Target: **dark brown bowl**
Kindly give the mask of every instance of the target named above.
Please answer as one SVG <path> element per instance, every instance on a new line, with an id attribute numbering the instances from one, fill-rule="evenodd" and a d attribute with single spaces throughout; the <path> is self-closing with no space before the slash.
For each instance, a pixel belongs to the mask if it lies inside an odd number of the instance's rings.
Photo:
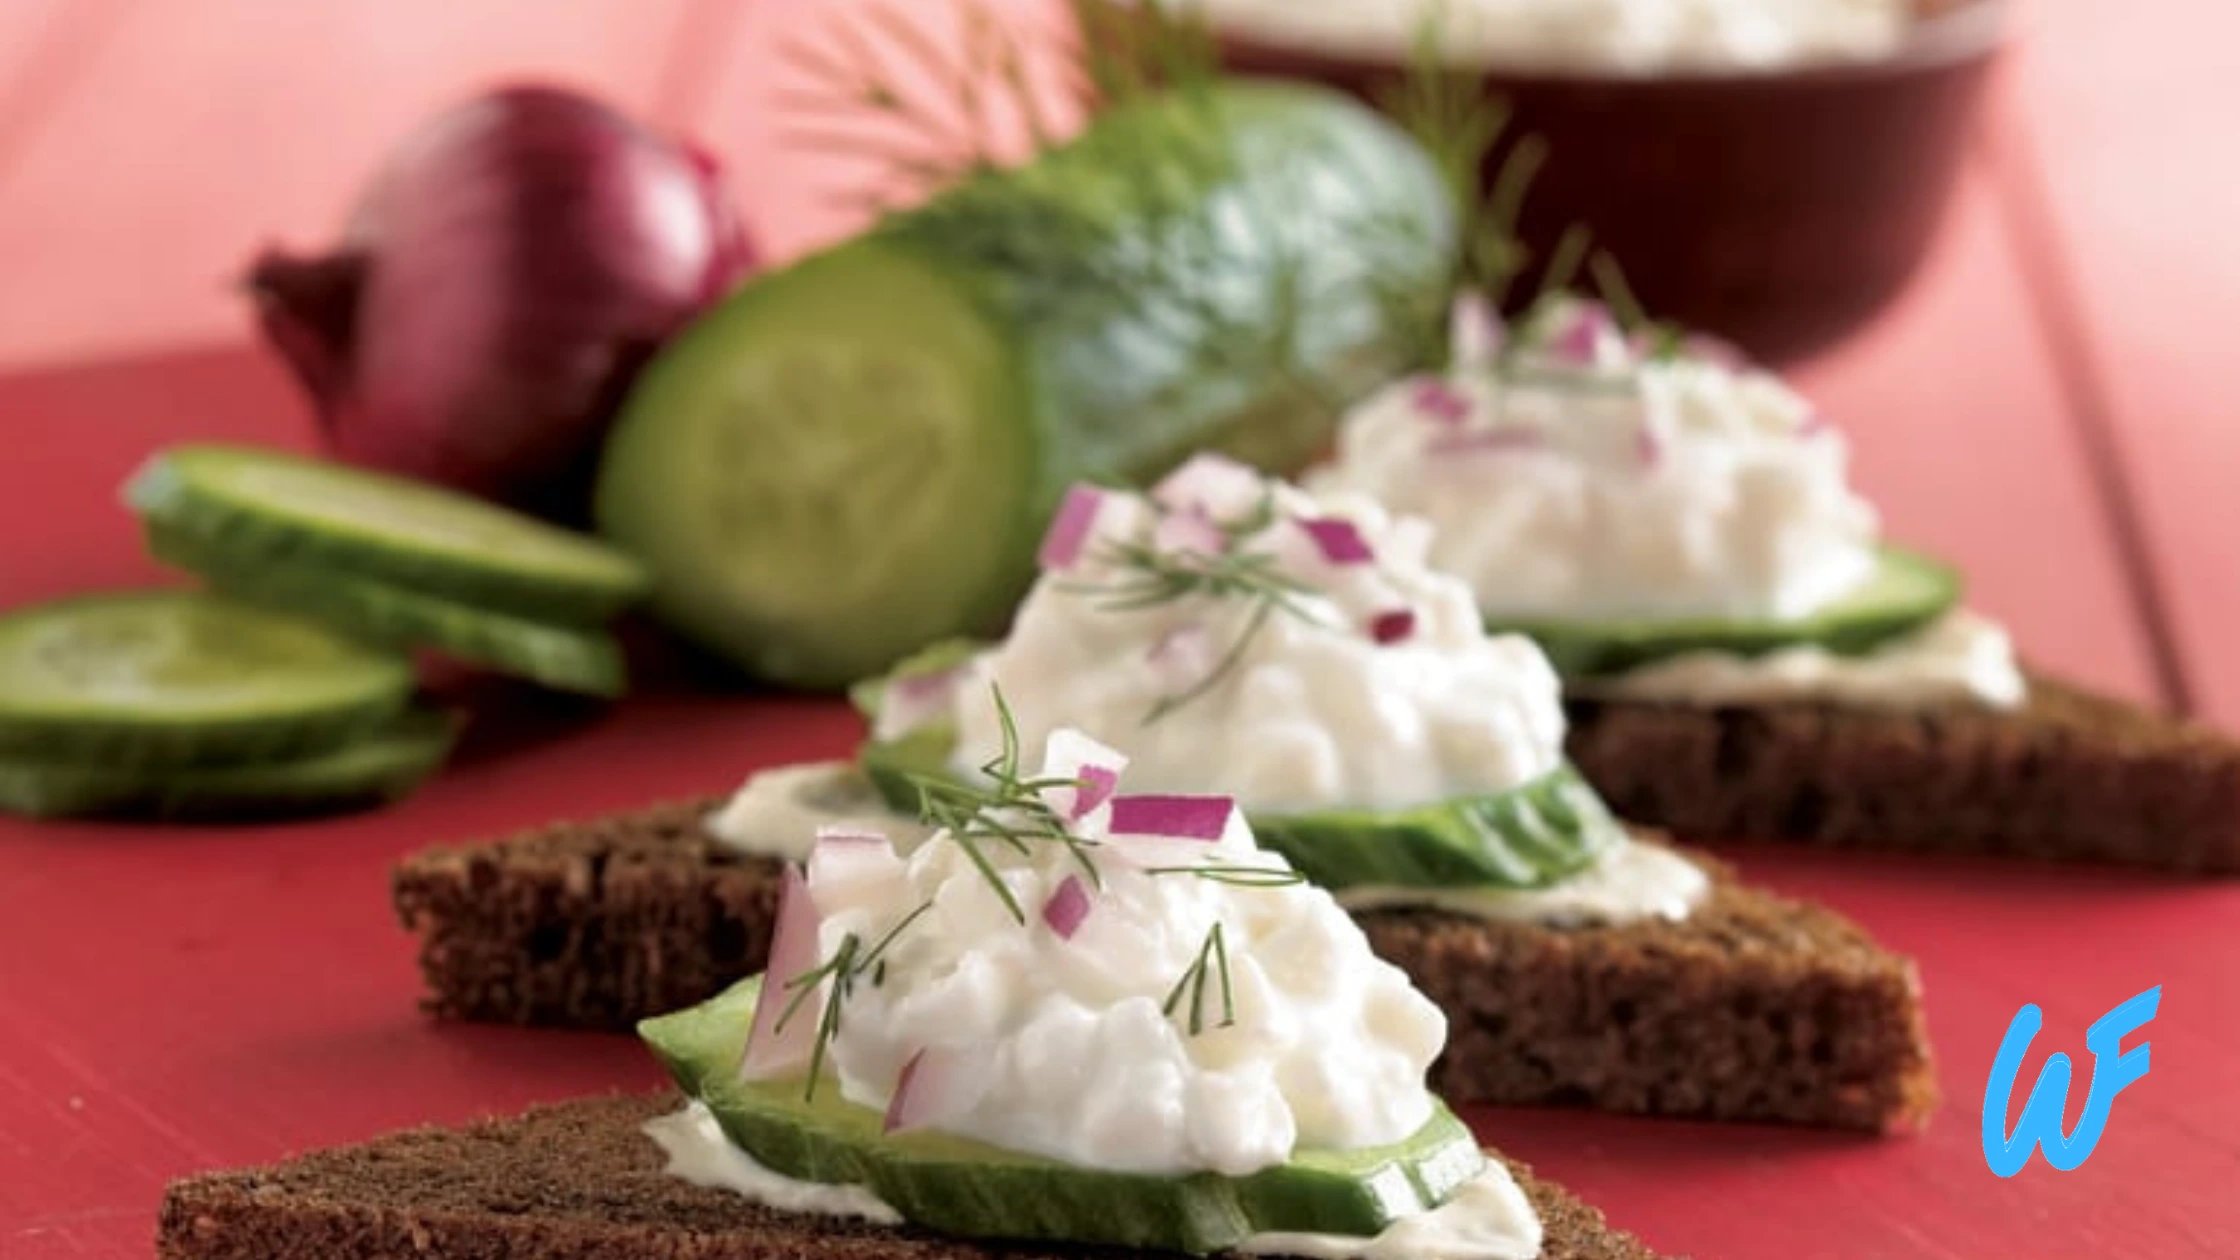
<path id="1" fill-rule="evenodd" d="M 1651 77 L 1487 68 L 1486 86 L 1514 109 L 1510 136 L 1542 135 L 1549 152 L 1525 211 L 1521 232 L 1540 257 L 1569 223 L 1585 223 L 1620 262 L 1629 281 L 1651 312 L 1730 337 L 1769 363 L 1793 362 L 1843 339 L 1895 297 L 1922 262 L 1955 188 L 1978 96 L 2000 49 L 1998 0 L 1976 0 L 1942 16 L 1921 20 L 1903 51 L 1873 62 L 1772 71 L 1684 72 Z M 1403 72 L 1399 59 L 1292 46 L 1223 33 L 1224 60 L 1238 72 L 1311 79 L 1377 102 Z"/>

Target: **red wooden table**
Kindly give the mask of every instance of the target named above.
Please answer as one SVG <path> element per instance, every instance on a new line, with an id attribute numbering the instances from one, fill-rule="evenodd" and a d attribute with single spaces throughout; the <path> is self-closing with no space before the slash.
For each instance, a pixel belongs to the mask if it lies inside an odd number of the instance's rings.
<path id="1" fill-rule="evenodd" d="M 321 238 L 381 146 L 425 110 L 498 74 L 545 73 L 588 84 L 723 151 L 765 243 L 787 254 L 848 227 L 818 210 L 819 160 L 780 151 L 763 123 L 777 27 L 818 16 L 807 0 L 436 4 L 13 0 L 0 8 L 0 605 L 152 579 L 113 487 L 151 447 L 193 434 L 303 445 L 310 433 L 293 389 L 244 340 L 227 274 L 264 237 Z M 416 1014 L 411 948 L 386 911 L 385 866 L 413 845 L 724 787 L 758 764 L 843 750 L 855 728 L 831 703 L 657 688 L 603 714 L 498 691 L 462 762 L 402 808 L 340 821 L 242 830 L 0 824 L 0 1258 L 145 1255 L 163 1181 L 190 1171 L 593 1091 L 652 1085 L 657 1074 L 629 1039 L 433 1025 Z M 1802 375 L 1855 435 L 1862 481 L 1900 533 L 1968 564 L 1977 602 L 2010 622 L 2035 659 L 2084 680 L 2240 725 L 2240 539 L 2221 480 L 2240 465 L 2240 426 L 2228 423 L 2229 327 L 2240 314 L 2239 187 L 2224 131 L 2240 100 L 2231 60 L 2240 14 L 2218 0 L 2131 5 L 2120 19 L 2088 0 L 2051 0 L 2023 13 L 2024 37 L 1986 125 L 1955 217 L 1924 279 L 1877 328 Z M 1549 1112 L 1480 1112 L 1481 1133 L 1578 1188 L 1658 1246 L 1704 1257 L 2232 1257 L 2240 1246 L 2240 888 L 2091 871 L 1742 850 L 1734 853 L 1755 878 L 1836 904 L 1921 962 L 1947 1103 L 1924 1136 L 1891 1141 Z M 2024 1001 L 2047 1013 L 2023 1080 L 2056 1048 L 2084 1060 L 2083 1027 L 2120 999 L 2162 984 L 2151 1074 L 2122 1094 L 2101 1147 L 2080 1171 L 1994 1178 L 1979 1153 L 1978 1115 L 1998 1038 Z"/>

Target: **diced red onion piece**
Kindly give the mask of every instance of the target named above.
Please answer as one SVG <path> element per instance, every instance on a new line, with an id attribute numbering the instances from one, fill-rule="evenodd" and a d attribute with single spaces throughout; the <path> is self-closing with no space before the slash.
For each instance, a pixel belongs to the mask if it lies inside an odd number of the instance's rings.
<path id="1" fill-rule="evenodd" d="M 1371 637 L 1379 645 L 1388 645 L 1405 640 L 1413 635 L 1416 625 L 1416 615 L 1412 609 L 1398 609 L 1375 614 L 1370 624 Z"/>
<path id="2" fill-rule="evenodd" d="M 1153 836 L 1212 841 L 1223 836 L 1234 807 L 1233 798 L 1218 796 L 1135 795 L 1114 797 L 1111 802 L 1111 833 L 1122 835 Z"/>
<path id="3" fill-rule="evenodd" d="M 818 931 L 820 918 L 800 868 L 791 863 L 785 866 L 771 948 L 739 1073 L 746 1079 L 770 1079 L 807 1070 L 816 1041 L 818 999 L 813 995 L 802 999 L 792 1018 L 779 1027 L 779 1018 L 798 993 L 787 984 L 818 967 Z"/>
<path id="4" fill-rule="evenodd" d="M 1072 728 L 1060 728 L 1051 732 L 1045 745 L 1042 778 L 1072 781 L 1072 785 L 1053 788 L 1049 805 L 1072 821 L 1079 821 L 1110 798 L 1128 761 L 1127 757 Z"/>
<path id="5" fill-rule="evenodd" d="M 1248 511 L 1263 495 L 1264 485 L 1260 472 L 1229 457 L 1209 453 L 1196 454 L 1161 480 L 1151 491 L 1150 498 L 1168 512 L 1194 511 L 1216 521 Z"/>
<path id="6" fill-rule="evenodd" d="M 968 1113 L 986 1092 L 988 1081 L 984 1057 L 968 1054 L 954 1048 L 926 1047 L 914 1053 L 901 1069 L 883 1120 L 883 1132 L 891 1133 L 936 1126 Z"/>
<path id="7" fill-rule="evenodd" d="M 1539 430 L 1523 426 L 1504 426 L 1496 428 L 1440 435 L 1427 444 L 1427 450 L 1436 454 L 1457 454 L 1477 452 L 1522 451 L 1541 448 L 1546 440 Z"/>
<path id="8" fill-rule="evenodd" d="M 1491 301 L 1482 292 L 1468 292 L 1459 296 L 1454 305 L 1450 322 L 1451 356 L 1457 363 L 1480 364 L 1492 361 L 1500 352 L 1504 339 L 1504 328 Z"/>
<path id="9" fill-rule="evenodd" d="M 1062 939 L 1071 940 L 1090 911 L 1090 903 L 1088 893 L 1077 877 L 1067 876 L 1043 906 L 1042 915 L 1044 922 Z"/>
<path id="10" fill-rule="evenodd" d="M 1043 569 L 1066 569 L 1075 563 L 1091 535 L 1105 496 L 1103 492 L 1092 486 L 1077 484 L 1069 489 L 1042 542 L 1037 561 Z"/>
<path id="11" fill-rule="evenodd" d="M 1087 765 L 1081 768 L 1077 776 L 1080 785 L 1075 789 L 1074 803 L 1068 812 L 1069 821 L 1078 821 L 1112 798 L 1118 785 L 1118 773 L 1107 766 Z"/>
<path id="12" fill-rule="evenodd" d="M 1663 444 L 1656 432 L 1645 425 L 1637 432 L 1636 441 L 1637 457 L 1644 468 L 1655 468 L 1661 463 L 1663 455 Z"/>
<path id="13" fill-rule="evenodd" d="M 1798 438 L 1811 438 L 1831 429 L 1832 425 L 1824 412 L 1815 410 L 1796 428 L 1795 433 Z"/>
<path id="14" fill-rule="evenodd" d="M 1189 552 L 1208 557 L 1219 555 L 1228 549 L 1230 538 L 1200 509 L 1194 506 L 1171 512 L 1163 516 L 1154 528 L 1151 544 L 1158 552 L 1169 554 Z"/>
<path id="15" fill-rule="evenodd" d="M 1468 418 L 1473 408 L 1469 398 L 1444 380 L 1432 378 L 1423 380 L 1414 387 L 1410 396 L 1411 406 L 1420 414 L 1446 425 L 1458 425 Z"/>
<path id="16" fill-rule="evenodd" d="M 1573 310 L 1569 322 L 1550 339 L 1548 348 L 1558 359 L 1579 366 L 1593 366 L 1598 360 L 1600 346 L 1604 335 L 1616 327 L 1606 309 L 1599 303 L 1581 302 Z"/>
<path id="17" fill-rule="evenodd" d="M 1374 552 L 1352 522 L 1341 518 L 1309 518 L 1298 521 L 1299 525 L 1312 539 L 1325 560 L 1336 565 L 1370 564 L 1374 559 Z"/>

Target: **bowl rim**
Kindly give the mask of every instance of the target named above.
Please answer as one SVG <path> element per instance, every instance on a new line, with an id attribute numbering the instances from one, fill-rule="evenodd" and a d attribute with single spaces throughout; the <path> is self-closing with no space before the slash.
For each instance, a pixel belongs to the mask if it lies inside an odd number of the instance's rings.
<path id="1" fill-rule="evenodd" d="M 2012 41 L 2011 0 L 1967 0 L 1946 11 L 1915 20 L 1900 47 L 1886 55 L 1860 60 L 1819 60 L 1787 65 L 1744 67 L 1714 65 L 1635 69 L 1534 63 L 1524 59 L 1488 58 L 1450 59 L 1449 68 L 1483 74 L 1500 82 L 1590 85 L 1680 85 L 1728 87 L 1851 82 L 1895 77 L 1992 59 Z M 1408 68 L 1410 58 L 1383 46 L 1348 52 L 1312 38 L 1292 41 L 1258 28 L 1242 31 L 1209 14 L 1217 41 L 1225 53 L 1240 50 L 1315 65 L 1395 72 Z"/>

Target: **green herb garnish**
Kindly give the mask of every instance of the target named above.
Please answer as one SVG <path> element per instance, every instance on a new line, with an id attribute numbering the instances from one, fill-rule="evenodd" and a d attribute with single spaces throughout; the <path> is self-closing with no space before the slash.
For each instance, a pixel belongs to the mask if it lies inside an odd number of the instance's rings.
<path id="1" fill-rule="evenodd" d="M 1189 1034 L 1196 1036 L 1205 1028 L 1204 998 L 1211 978 L 1218 978 L 1222 1016 L 1218 1027 L 1229 1027 L 1235 1024 L 1234 995 L 1223 924 L 1217 921 L 1213 924 L 1195 959 L 1167 996 L 1162 1006 L 1162 1014 L 1172 1017 L 1187 995 L 1188 1013 L 1185 1021 Z"/>

